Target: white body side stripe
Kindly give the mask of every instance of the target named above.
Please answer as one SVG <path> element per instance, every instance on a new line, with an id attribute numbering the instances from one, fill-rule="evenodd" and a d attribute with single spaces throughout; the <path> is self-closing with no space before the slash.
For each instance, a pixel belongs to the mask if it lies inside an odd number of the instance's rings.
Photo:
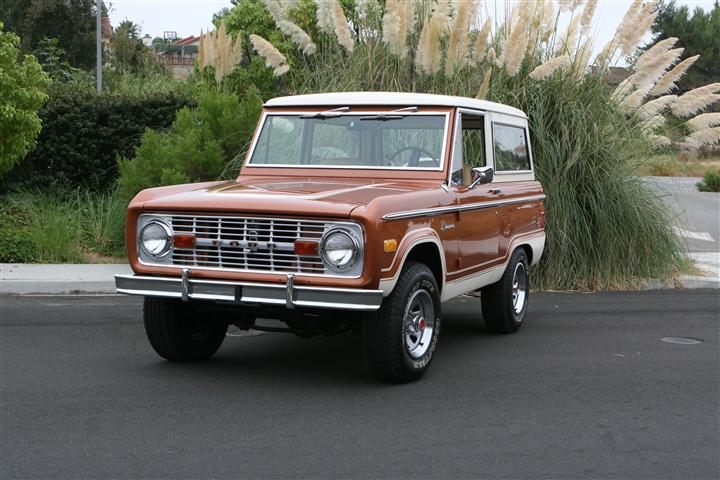
<path id="1" fill-rule="evenodd" d="M 405 251 L 402 260 L 401 266 L 393 277 L 379 280 L 379 290 L 383 290 L 383 296 L 388 296 L 395 286 L 407 256 L 414 246 L 426 243 L 432 243 L 436 245 L 441 253 L 441 257 L 443 273 L 443 283 L 441 287 L 441 298 L 443 302 L 468 292 L 473 291 L 496 282 L 500 279 L 507 266 L 511 254 L 518 246 L 526 244 L 530 246 L 532 253 L 532 265 L 537 264 L 543 254 L 546 237 L 544 232 L 530 234 L 516 237 L 511 242 L 508 249 L 508 257 L 504 263 L 478 272 L 473 273 L 452 282 L 444 282 L 447 272 L 442 246 L 438 238 L 434 235 L 420 238 L 413 241 Z"/>

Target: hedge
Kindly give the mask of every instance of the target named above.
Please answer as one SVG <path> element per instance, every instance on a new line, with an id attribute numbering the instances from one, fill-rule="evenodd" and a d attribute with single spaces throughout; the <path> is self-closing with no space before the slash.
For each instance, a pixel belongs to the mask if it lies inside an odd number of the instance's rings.
<path id="1" fill-rule="evenodd" d="M 76 188 L 81 187 L 97 190 L 111 188 L 117 177 L 117 156 L 131 154 L 147 128 L 166 129 L 172 124 L 178 110 L 185 106 L 194 106 L 195 102 L 189 94 L 182 91 L 166 91 L 139 94 L 111 93 L 98 94 L 87 84 L 57 83 L 51 88 L 49 101 L 40 111 L 43 127 L 38 139 L 38 146 L 8 177 L 9 182 L 27 188 L 45 189 L 49 186 Z"/>

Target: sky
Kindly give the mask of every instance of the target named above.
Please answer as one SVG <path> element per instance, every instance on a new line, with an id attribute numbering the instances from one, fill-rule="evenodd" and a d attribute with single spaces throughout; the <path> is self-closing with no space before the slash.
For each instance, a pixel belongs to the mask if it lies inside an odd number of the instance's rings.
<path id="1" fill-rule="evenodd" d="M 115 26 L 126 18 L 140 25 L 144 34 L 163 37 L 163 31 L 176 31 L 179 38 L 200 34 L 200 29 L 207 31 L 212 25 L 212 15 L 225 7 L 231 7 L 231 0 L 109 0 L 111 23 Z M 597 50 L 612 38 L 619 23 L 632 0 L 599 0 L 593 24 L 596 29 L 595 33 L 596 37 L 595 44 Z M 697 5 L 710 11 L 714 0 L 677 0 L 677 5 L 688 5 L 692 11 Z M 506 2 L 502 0 L 488 0 L 487 5 L 500 5 Z"/>

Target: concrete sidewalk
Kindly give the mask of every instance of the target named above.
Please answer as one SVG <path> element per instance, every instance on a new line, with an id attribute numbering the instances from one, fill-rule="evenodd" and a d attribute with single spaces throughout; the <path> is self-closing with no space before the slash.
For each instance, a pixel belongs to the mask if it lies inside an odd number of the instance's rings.
<path id="1" fill-rule="evenodd" d="M 126 264 L 0 264 L 0 294 L 60 294 L 91 293 L 100 294 L 115 293 L 114 275 L 118 273 L 131 274 L 131 268 Z"/>
<path id="2" fill-rule="evenodd" d="M 63 264 L 53 265 L 31 264 L 0 264 L 0 294 L 77 294 L 81 293 L 98 294 L 115 294 L 114 274 L 132 274 L 129 264 Z M 691 253 L 699 270 L 706 274 L 705 276 L 684 276 L 679 279 L 680 288 L 720 288 L 720 253 L 703 253 Z M 676 286 L 671 282 L 651 282 L 646 283 L 646 289 L 671 289 Z"/>

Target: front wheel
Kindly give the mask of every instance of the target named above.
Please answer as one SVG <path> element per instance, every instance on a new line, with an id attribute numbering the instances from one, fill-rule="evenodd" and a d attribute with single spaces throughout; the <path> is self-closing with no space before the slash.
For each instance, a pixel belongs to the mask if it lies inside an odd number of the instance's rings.
<path id="1" fill-rule="evenodd" d="M 527 308 L 529 296 L 529 263 L 527 255 L 523 248 L 518 248 L 513 253 L 503 275 L 499 281 L 482 289 L 481 298 L 483 319 L 488 330 L 495 333 L 512 333 L 518 330 L 523 323 Z"/>
<path id="2" fill-rule="evenodd" d="M 375 375 L 381 379 L 401 383 L 419 379 L 429 367 L 436 347 L 440 329 L 441 317 L 441 304 L 436 280 L 430 269 L 426 265 L 416 262 L 409 262 L 404 267 L 393 291 L 383 302 L 381 309 L 368 317 L 365 321 L 363 331 L 364 343 L 369 364 Z"/>
<path id="3" fill-rule="evenodd" d="M 204 360 L 213 356 L 224 340 L 228 327 L 227 322 L 200 314 L 192 303 L 184 303 L 179 300 L 153 297 L 145 297 L 143 312 L 146 333 L 152 347 L 160 356 L 170 361 L 185 362 Z"/>

